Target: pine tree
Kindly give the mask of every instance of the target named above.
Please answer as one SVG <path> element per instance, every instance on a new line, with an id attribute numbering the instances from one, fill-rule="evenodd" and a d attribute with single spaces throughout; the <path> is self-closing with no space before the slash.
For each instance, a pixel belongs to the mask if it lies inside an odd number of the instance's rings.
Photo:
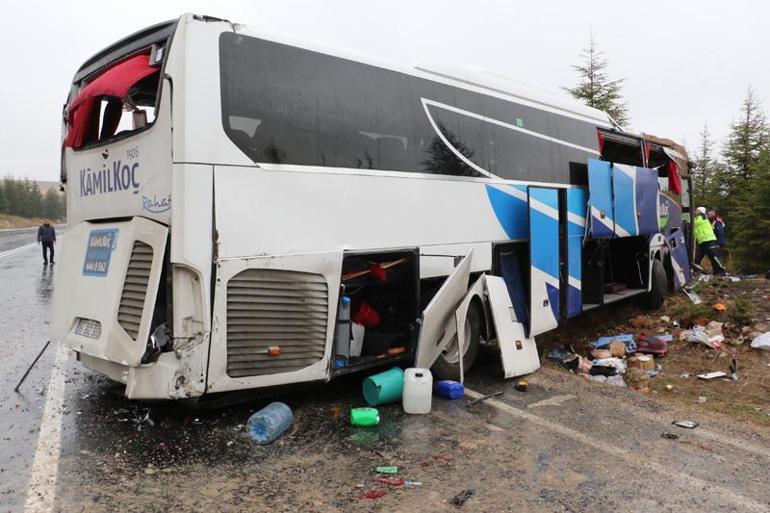
<path id="1" fill-rule="evenodd" d="M 701 142 L 697 152 L 695 161 L 697 165 L 693 173 L 693 191 L 697 202 L 706 203 L 707 199 L 710 195 L 710 183 L 713 176 L 713 170 L 716 163 L 714 159 L 714 141 L 708 128 L 708 124 L 704 124 L 703 129 L 700 134 L 701 138 Z"/>
<path id="2" fill-rule="evenodd" d="M 750 165 L 749 172 L 752 178 L 747 187 L 740 191 L 733 211 L 727 224 L 731 231 L 731 239 L 729 243 L 737 267 L 742 271 L 750 272 L 767 271 L 770 267 L 770 201 L 770 148 L 765 147 L 754 159 Z"/>
<path id="3" fill-rule="evenodd" d="M 622 85 L 625 79 L 610 80 L 606 72 L 608 63 L 597 46 L 592 33 L 591 33 L 588 47 L 582 50 L 581 54 L 585 60 L 582 64 L 572 66 L 578 73 L 580 77 L 579 83 L 571 88 L 564 88 L 575 98 L 581 100 L 588 105 L 606 112 L 621 126 L 625 126 L 628 122 L 628 114 L 627 105 L 622 96 Z"/>
<path id="4" fill-rule="evenodd" d="M 8 205 L 7 212 L 12 215 L 19 215 L 20 210 L 19 191 L 18 183 L 12 177 L 6 176 L 3 181 L 3 187 Z"/>
<path id="5" fill-rule="evenodd" d="M 749 88 L 747 95 L 742 104 L 739 120 L 733 122 L 722 153 L 727 166 L 729 182 L 728 189 L 732 192 L 746 186 L 751 177 L 754 162 L 762 150 L 768 143 L 768 127 L 766 118 L 759 101 L 754 95 L 753 90 Z"/>
<path id="6" fill-rule="evenodd" d="M 0 213 L 4 213 L 7 214 L 9 209 L 9 204 L 6 197 L 4 185 L 3 183 L 0 183 Z"/>
<path id="7" fill-rule="evenodd" d="M 57 192 L 53 189 L 48 189 L 44 195 L 42 213 L 43 211 L 43 217 L 53 220 L 61 218 L 60 205 Z"/>
<path id="8" fill-rule="evenodd" d="M 27 217 L 39 217 L 43 216 L 43 196 L 37 182 L 33 181 L 31 182 L 27 181 L 28 187 L 28 213 Z"/>

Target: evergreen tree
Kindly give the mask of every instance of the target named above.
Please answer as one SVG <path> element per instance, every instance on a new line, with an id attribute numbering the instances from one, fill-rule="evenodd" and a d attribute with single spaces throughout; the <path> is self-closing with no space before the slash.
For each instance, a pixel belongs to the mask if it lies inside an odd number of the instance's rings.
<path id="1" fill-rule="evenodd" d="M 608 63 L 603 54 L 598 48 L 591 33 L 588 47 L 582 50 L 581 54 L 585 60 L 582 64 L 572 66 L 578 73 L 580 77 L 578 84 L 571 88 L 564 88 L 575 98 L 581 100 L 588 105 L 606 112 L 621 126 L 625 126 L 628 122 L 628 114 L 627 105 L 622 96 L 622 85 L 625 79 L 610 80 L 607 75 L 607 69 Z"/>
<path id="2" fill-rule="evenodd" d="M 750 87 L 742 105 L 739 119 L 732 123 L 730 133 L 727 138 L 723 151 L 723 155 L 727 167 L 729 183 L 727 186 L 731 193 L 741 188 L 746 187 L 752 175 L 753 165 L 759 154 L 768 143 L 768 125 L 759 100 L 755 96 Z"/>
<path id="3" fill-rule="evenodd" d="M 4 185 L 3 183 L 0 183 L 0 213 L 8 213 L 9 209 L 9 205 L 6 197 Z"/>
<path id="4" fill-rule="evenodd" d="M 42 213 L 43 211 L 43 217 L 53 220 L 61 218 L 61 207 L 57 192 L 53 189 L 48 189 L 44 195 Z"/>
<path id="5" fill-rule="evenodd" d="M 770 267 L 770 209 L 770 148 L 765 147 L 752 161 L 748 170 L 752 178 L 746 187 L 738 193 L 738 197 L 728 222 L 731 232 L 730 248 L 735 260 L 736 266 L 742 271 L 750 272 L 767 271 Z"/>
<path id="6" fill-rule="evenodd" d="M 20 208 L 19 193 L 19 187 L 17 181 L 8 176 L 3 179 L 3 187 L 8 205 L 7 212 L 12 215 L 19 215 Z"/>
<path id="7" fill-rule="evenodd" d="M 43 196 L 36 180 L 29 183 L 28 202 L 29 213 L 28 217 L 41 217 L 44 215 L 43 202 Z"/>
<path id="8" fill-rule="evenodd" d="M 713 177 L 713 169 L 716 163 L 714 159 L 714 142 L 708 128 L 708 124 L 704 124 L 703 129 L 700 134 L 701 138 L 701 142 L 696 154 L 696 167 L 693 173 L 693 191 L 697 202 L 708 202 L 704 200 L 710 195 L 710 182 Z M 700 201 L 703 197 L 704 201 Z"/>

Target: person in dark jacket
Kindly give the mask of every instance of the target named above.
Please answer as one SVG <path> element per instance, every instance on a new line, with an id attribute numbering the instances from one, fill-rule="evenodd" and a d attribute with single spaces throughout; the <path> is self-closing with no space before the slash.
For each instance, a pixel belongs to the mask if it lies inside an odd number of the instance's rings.
<path id="1" fill-rule="evenodd" d="M 708 210 L 708 217 L 712 225 L 712 228 L 717 239 L 717 244 L 718 244 L 720 253 L 724 251 L 726 245 L 725 224 L 723 220 L 719 217 L 714 209 Z"/>
<path id="2" fill-rule="evenodd" d="M 56 236 L 55 229 L 48 219 L 45 219 L 42 225 L 38 227 L 37 238 L 38 242 L 42 245 L 43 256 L 44 260 L 44 265 L 48 265 L 49 260 L 48 255 L 50 253 L 50 263 L 54 265 L 54 244 L 56 240 Z"/>

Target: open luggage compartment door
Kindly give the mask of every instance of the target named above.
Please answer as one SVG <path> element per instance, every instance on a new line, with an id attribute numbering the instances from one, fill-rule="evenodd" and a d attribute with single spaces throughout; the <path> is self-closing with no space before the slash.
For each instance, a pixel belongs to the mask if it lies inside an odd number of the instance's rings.
<path id="1" fill-rule="evenodd" d="M 612 172 L 612 166 L 610 162 L 589 159 L 588 166 L 589 197 L 590 207 L 590 235 L 592 239 L 609 238 L 613 237 L 615 232 L 615 223 L 613 219 Z"/>
<path id="2" fill-rule="evenodd" d="M 557 189 L 530 187 L 528 196 L 529 206 L 530 254 L 530 313 L 529 334 L 530 338 L 557 327 L 560 313 L 560 240 L 559 217 L 559 195 Z"/>
<path id="3" fill-rule="evenodd" d="M 422 368 L 430 368 L 451 340 L 456 333 L 455 312 L 468 290 L 471 265 L 473 254 L 472 249 L 457 266 L 453 272 L 446 280 L 432 299 L 423 312 L 415 359 L 415 367 Z"/>
<path id="4" fill-rule="evenodd" d="M 494 324 L 505 378 L 524 375 L 536 371 L 540 366 L 539 356 L 534 338 L 526 337 L 524 324 L 517 317 L 505 282 L 502 277 L 486 275 L 486 289 L 489 308 Z"/>

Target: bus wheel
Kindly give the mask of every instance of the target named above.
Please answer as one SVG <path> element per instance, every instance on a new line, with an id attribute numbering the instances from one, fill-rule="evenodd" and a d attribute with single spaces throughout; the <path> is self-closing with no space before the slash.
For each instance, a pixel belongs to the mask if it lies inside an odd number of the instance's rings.
<path id="1" fill-rule="evenodd" d="M 652 282 L 651 290 L 647 295 L 646 302 L 646 306 L 651 309 L 657 309 L 661 307 L 663 303 L 665 294 L 668 284 L 668 278 L 663 264 L 660 260 L 655 259 L 652 264 L 651 282 Z"/>
<path id="2" fill-rule="evenodd" d="M 466 344 L 463 359 L 463 365 L 465 373 L 471 367 L 477 357 L 480 345 L 482 314 L 477 303 L 473 303 L 467 313 L 465 327 L 465 336 Z M 437 379 L 441 379 L 460 380 L 460 360 L 457 335 L 450 342 L 446 348 L 439 357 L 432 368 L 432 372 Z"/>

